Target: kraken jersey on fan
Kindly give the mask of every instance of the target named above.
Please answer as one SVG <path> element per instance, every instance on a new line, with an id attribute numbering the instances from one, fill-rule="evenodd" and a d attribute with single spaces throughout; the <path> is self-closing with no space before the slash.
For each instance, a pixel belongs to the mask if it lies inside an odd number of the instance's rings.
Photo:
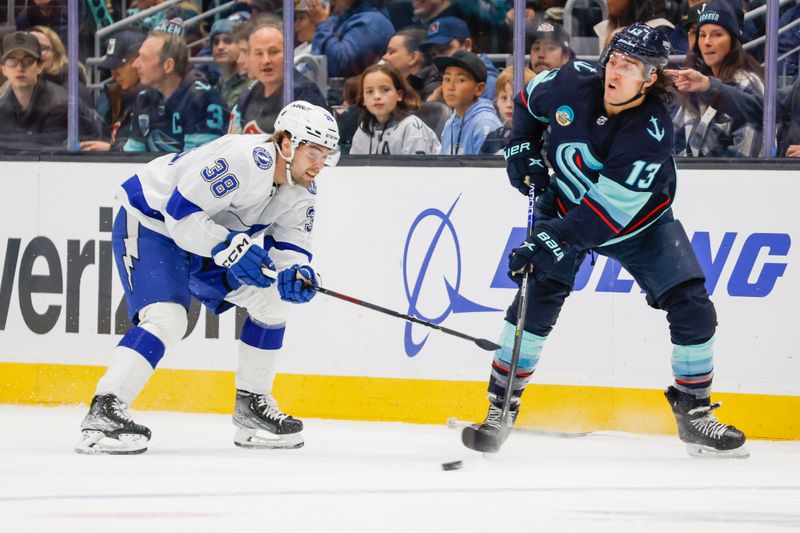
<path id="1" fill-rule="evenodd" d="M 186 74 L 177 88 L 165 101 L 162 95 L 153 88 L 146 88 L 136 96 L 131 118 L 131 134 L 123 149 L 125 151 L 178 152 L 191 149 L 204 144 L 223 135 L 226 129 L 227 116 L 224 110 L 225 106 L 219 95 L 196 69 L 191 69 Z"/>
<path id="2" fill-rule="evenodd" d="M 515 99 L 512 138 L 527 136 L 539 139 L 549 124 L 549 145 L 547 153 L 554 172 L 550 187 L 555 190 L 557 211 L 560 218 L 570 212 L 570 218 L 553 221 L 553 225 L 570 245 L 583 250 L 622 241 L 646 229 L 669 210 L 675 194 L 676 171 L 672 155 L 672 122 L 666 108 L 656 96 L 648 94 L 642 105 L 611 117 L 606 116 L 603 104 L 603 72 L 597 64 L 573 60 L 559 69 L 540 72 Z"/>
<path id="3" fill-rule="evenodd" d="M 303 264 L 311 261 L 310 244 L 314 218 L 315 188 L 273 184 L 276 157 L 275 148 L 266 135 L 226 135 L 201 147 L 175 155 L 164 155 L 148 163 L 141 171 L 124 182 L 115 196 L 131 217 L 137 219 L 143 226 L 171 238 L 181 249 L 200 256 L 210 257 L 212 249 L 227 238 L 230 231 L 244 232 L 250 235 L 265 234 L 264 247 L 268 250 L 272 247 L 293 256 L 291 260 Z"/>

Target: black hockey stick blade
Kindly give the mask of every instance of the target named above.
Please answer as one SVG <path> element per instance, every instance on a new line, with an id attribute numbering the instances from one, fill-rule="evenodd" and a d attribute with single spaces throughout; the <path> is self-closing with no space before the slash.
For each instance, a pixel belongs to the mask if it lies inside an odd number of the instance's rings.
<path id="1" fill-rule="evenodd" d="M 479 347 L 484 350 L 493 351 L 501 349 L 501 346 L 487 339 L 474 337 L 458 331 L 423 320 L 347 295 L 313 284 L 301 276 L 300 277 L 305 283 L 314 290 L 323 294 L 339 299 L 391 316 L 399 318 L 431 328 L 453 336 L 474 342 Z M 275 279 L 277 278 L 277 273 L 262 265 L 261 269 L 265 276 Z"/>
<path id="2" fill-rule="evenodd" d="M 473 424 L 467 426 L 462 429 L 461 439 L 463 444 L 468 448 L 475 451 L 485 453 L 497 453 L 500 449 L 508 433 L 501 430 L 491 431 L 482 430 L 478 424 Z"/>
<path id="3" fill-rule="evenodd" d="M 513 427 L 510 432 L 557 438 L 577 438 L 592 435 L 593 431 L 563 431 L 542 429 L 523 427 Z M 468 447 L 477 451 L 482 451 L 468 445 L 465 441 L 465 431 L 471 428 L 477 427 L 479 425 L 454 418 L 449 418 L 446 422 L 446 427 L 453 429 L 462 429 L 462 441 Z M 468 438 L 472 439 L 481 437 L 473 437 L 471 434 Z"/>

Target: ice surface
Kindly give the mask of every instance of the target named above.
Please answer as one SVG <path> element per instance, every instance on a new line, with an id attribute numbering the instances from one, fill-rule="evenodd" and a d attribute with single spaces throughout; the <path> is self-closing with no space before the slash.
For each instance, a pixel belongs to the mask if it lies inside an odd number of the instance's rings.
<path id="1" fill-rule="evenodd" d="M 63 408 L 0 406 L 0 528 L 6 532 L 178 532 L 444 532 L 559 531 L 751 532 L 800 530 L 800 442 L 748 441 L 751 457 L 745 460 L 695 460 L 688 457 L 677 438 L 604 433 L 569 440 L 514 433 L 499 454 L 489 459 L 461 447 L 459 430 L 408 424 L 306 420 L 305 447 L 298 450 L 247 451 L 232 446 L 233 429 L 228 416 L 134 411 L 135 419 L 153 429 L 151 450 L 140 456 L 84 456 L 73 453 L 85 408 Z M 463 459 L 464 469 L 443 472 L 441 463 Z"/>

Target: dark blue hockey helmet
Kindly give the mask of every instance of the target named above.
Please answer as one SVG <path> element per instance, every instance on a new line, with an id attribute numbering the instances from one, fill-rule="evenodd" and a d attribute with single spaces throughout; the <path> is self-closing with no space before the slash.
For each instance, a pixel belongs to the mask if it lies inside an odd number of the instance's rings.
<path id="1" fill-rule="evenodd" d="M 616 34 L 603 52 L 600 58 L 601 65 L 605 66 L 609 59 L 612 52 L 616 51 L 639 60 L 654 70 L 667 66 L 669 55 L 672 48 L 667 36 L 662 32 L 640 22 L 636 22 Z"/>

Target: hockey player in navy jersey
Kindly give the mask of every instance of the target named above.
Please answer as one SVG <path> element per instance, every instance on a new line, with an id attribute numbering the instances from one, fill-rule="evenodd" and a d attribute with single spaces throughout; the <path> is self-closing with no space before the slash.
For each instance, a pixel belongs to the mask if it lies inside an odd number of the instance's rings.
<path id="1" fill-rule="evenodd" d="M 744 433 L 717 420 L 712 412 L 720 405 L 710 402 L 716 313 L 704 286 L 705 277 L 681 223 L 673 218 L 671 207 L 676 190 L 676 170 L 672 157 L 672 123 L 666 106 L 668 82 L 662 71 L 671 49 L 665 35 L 637 22 L 616 35 L 602 55 L 599 65 L 575 60 L 558 69 L 542 72 L 516 97 L 511 139 L 506 149 L 507 170 L 511 183 L 527 196 L 532 186 L 539 192 L 534 212 L 537 218 L 530 238 L 509 255 L 509 274 L 518 281 L 525 272 L 530 272 L 525 319 L 518 368 L 511 382 L 511 420 L 516 420 L 523 390 L 533 374 L 544 344 L 574 283 L 575 272 L 591 249 L 618 261 L 636 279 L 652 307 L 665 311 L 670 330 L 674 381 L 665 394 L 676 420 L 680 438 L 691 455 L 747 456 Z M 500 420 L 509 377 L 520 291 L 506 313 L 506 321 L 492 365 L 488 390 L 490 405 L 485 422 L 464 429 L 461 437 L 465 445 L 478 451 L 497 451 L 508 434 Z M 554 166 L 552 179 L 541 159 L 542 134 L 549 127 L 548 157 Z"/>
<path id="2" fill-rule="evenodd" d="M 216 314 L 238 305 L 249 312 L 240 334 L 233 423 L 238 428 L 233 439 L 237 446 L 259 448 L 293 448 L 303 446 L 302 422 L 282 412 L 270 394 L 290 305 L 308 302 L 316 293 L 306 283 L 316 283 L 310 248 L 316 191 L 315 180 L 324 167 L 336 164 L 339 135 L 335 120 L 325 109 L 297 100 L 283 109 L 276 118 L 274 135 L 228 135 L 194 150 L 156 158 L 123 183 L 115 198 L 122 205 L 113 225 L 112 236 L 114 255 L 134 327 L 123 336 L 113 353 L 109 367 L 99 382 L 89 412 L 81 424 L 82 438 L 75 450 L 82 453 L 132 454 L 146 451 L 151 434 L 149 429 L 132 421 L 126 408 L 139 394 L 168 348 L 182 338 L 187 328 L 187 312 L 192 295 Z M 265 275 L 261 267 L 266 267 L 278 275 Z"/>

